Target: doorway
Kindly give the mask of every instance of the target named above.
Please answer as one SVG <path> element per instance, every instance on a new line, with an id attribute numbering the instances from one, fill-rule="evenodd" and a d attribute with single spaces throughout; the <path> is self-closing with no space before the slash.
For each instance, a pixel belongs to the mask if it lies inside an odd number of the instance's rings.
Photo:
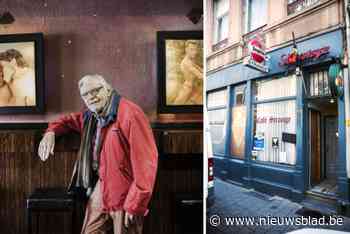
<path id="1" fill-rule="evenodd" d="M 316 99 L 312 99 L 308 101 L 309 117 L 309 145 L 310 149 L 309 153 L 310 157 L 309 166 L 309 191 L 328 197 L 337 197 L 337 169 L 338 147 L 338 121 L 337 100 L 333 98 L 318 98 Z"/>

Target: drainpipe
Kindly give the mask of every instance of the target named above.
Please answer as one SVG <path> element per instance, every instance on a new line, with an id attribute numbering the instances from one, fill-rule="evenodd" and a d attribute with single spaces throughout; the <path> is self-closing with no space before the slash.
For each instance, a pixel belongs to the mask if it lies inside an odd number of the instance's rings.
<path id="1" fill-rule="evenodd" d="M 344 69 L 344 92 L 345 110 L 345 114 L 346 124 L 345 122 L 346 130 L 346 159 L 347 177 L 350 178 L 350 125 L 350 102 L 349 75 L 350 65 L 349 61 L 350 55 L 350 23 L 349 19 L 350 15 L 350 0 L 344 0 L 345 8 L 345 18 L 346 40 L 346 56 L 348 61 L 347 62 L 347 69 Z"/>

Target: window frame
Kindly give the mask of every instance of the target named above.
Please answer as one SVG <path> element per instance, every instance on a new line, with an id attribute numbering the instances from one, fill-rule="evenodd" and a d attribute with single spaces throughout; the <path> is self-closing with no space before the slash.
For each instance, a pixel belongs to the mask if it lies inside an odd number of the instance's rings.
<path id="1" fill-rule="evenodd" d="M 331 98 L 333 97 L 331 91 L 329 90 L 329 94 L 327 95 L 311 95 L 311 74 L 323 71 L 324 72 L 328 72 L 329 67 L 331 63 L 327 63 L 325 64 L 320 66 L 320 65 L 316 67 L 315 66 L 311 66 L 310 68 L 305 70 L 303 73 L 305 83 L 307 92 L 306 91 L 305 97 L 306 99 L 323 98 Z M 330 89 L 330 84 L 329 82 L 328 84 L 328 88 Z M 329 81 L 329 79 L 330 78 L 328 78 L 328 83 Z M 327 73 L 327 78 L 328 76 L 328 74 Z"/>
<path id="2" fill-rule="evenodd" d="M 230 117 L 229 122 L 230 120 L 228 132 L 229 130 L 228 150 L 227 150 L 231 159 L 239 160 L 243 161 L 246 160 L 246 149 L 247 145 L 246 138 L 247 140 L 246 130 L 247 129 L 249 120 L 247 119 L 248 117 L 248 113 L 249 109 L 248 107 L 249 103 L 247 102 L 247 98 L 246 98 L 248 93 L 247 91 L 248 87 L 249 89 L 247 82 L 239 83 L 237 84 L 231 85 L 231 90 L 229 107 L 228 109 Z M 232 113 L 236 103 L 236 88 L 242 86 L 244 86 L 244 104 L 236 105 L 239 106 L 244 106 L 246 109 L 245 124 L 244 141 L 244 151 L 242 156 L 234 155 L 232 152 L 232 139 L 234 131 L 234 129 L 232 129 L 232 126 L 234 119 L 233 113 Z"/>
<path id="3" fill-rule="evenodd" d="M 245 27 L 245 33 L 248 34 L 248 33 L 256 31 L 267 25 L 268 19 L 268 5 L 269 1 L 267 0 L 258 0 L 261 1 L 265 1 L 266 5 L 266 16 L 265 23 L 253 29 L 252 28 L 251 22 L 252 10 L 252 1 L 254 0 L 245 0 L 245 5 L 246 3 L 245 10 L 246 15 L 245 20 L 246 20 Z"/>
<path id="4" fill-rule="evenodd" d="M 227 123 L 229 120 L 227 114 L 228 109 L 229 105 L 229 98 L 230 100 L 229 91 L 229 86 L 224 86 L 226 87 L 222 87 L 212 90 L 208 91 L 206 94 L 206 103 L 205 103 L 207 111 L 208 117 L 209 132 L 211 132 L 211 128 L 210 130 L 211 125 L 221 125 L 223 126 L 223 130 L 225 133 L 223 144 L 223 152 L 217 152 L 215 149 L 218 144 L 214 143 L 215 141 L 212 137 L 213 147 L 213 155 L 216 155 L 225 156 L 226 154 L 227 149 L 226 151 L 227 133 L 226 135 L 227 129 Z M 225 105 L 220 105 L 212 107 L 208 107 L 208 97 L 210 93 L 220 92 L 221 91 L 225 91 L 226 93 L 226 101 Z M 211 122 L 209 116 L 209 112 L 211 111 L 215 111 L 217 110 L 226 110 L 224 111 L 225 115 L 225 120 L 223 124 L 211 124 Z"/>
<path id="5" fill-rule="evenodd" d="M 213 40 L 213 45 L 215 45 L 223 43 L 228 40 L 227 39 L 229 34 L 230 16 L 229 18 L 230 6 L 230 0 L 226 0 L 228 1 L 228 7 L 226 11 L 222 14 L 221 15 L 217 15 L 216 10 L 217 12 L 217 7 L 221 0 L 213 0 Z M 228 29 L 227 27 L 228 32 L 227 36 L 223 38 L 220 38 L 219 35 L 223 33 L 220 32 L 223 30 L 220 30 L 222 26 L 222 19 L 224 18 L 227 17 L 228 24 L 227 25 Z M 219 22 L 221 19 L 221 24 L 219 24 Z"/>
<path id="6" fill-rule="evenodd" d="M 316 1 L 307 6 L 303 7 L 299 10 L 297 12 L 294 8 L 294 11 L 291 11 L 289 10 L 290 6 L 299 1 L 302 3 L 303 2 L 308 1 L 306 0 L 287 0 L 286 2 L 286 6 L 287 16 L 289 16 L 297 14 L 302 12 L 308 9 L 312 8 L 321 2 L 321 0 L 314 0 Z"/>
<path id="7" fill-rule="evenodd" d="M 296 86 L 295 95 L 291 96 L 282 97 L 274 98 L 270 98 L 263 100 L 258 101 L 254 99 L 255 95 L 253 91 L 255 83 L 256 82 L 263 80 L 269 80 L 278 79 L 286 77 L 285 74 L 280 74 L 275 76 L 262 79 L 253 79 L 252 81 L 252 85 L 251 90 L 252 88 L 251 116 L 250 123 L 252 127 L 251 129 L 250 138 L 252 144 L 251 144 L 249 149 L 248 150 L 250 159 L 252 163 L 262 165 L 278 167 L 283 168 L 287 168 L 291 169 L 293 168 L 297 165 L 297 161 L 294 165 L 290 164 L 284 164 L 276 162 L 258 160 L 254 160 L 253 161 L 251 152 L 253 151 L 253 146 L 255 131 L 254 122 L 255 124 L 254 112 L 257 105 L 260 104 L 272 103 L 295 100 L 295 120 L 297 121 L 298 106 L 297 101 L 297 95 L 298 91 Z M 295 145 L 296 149 L 296 154 L 295 156 L 297 160 L 297 145 Z M 298 79 L 297 78 L 295 74 L 291 74 L 289 75 L 293 75 L 294 79 Z M 294 82 L 298 82 L 297 80 Z M 296 133 L 294 134 L 297 134 L 297 130 Z"/>

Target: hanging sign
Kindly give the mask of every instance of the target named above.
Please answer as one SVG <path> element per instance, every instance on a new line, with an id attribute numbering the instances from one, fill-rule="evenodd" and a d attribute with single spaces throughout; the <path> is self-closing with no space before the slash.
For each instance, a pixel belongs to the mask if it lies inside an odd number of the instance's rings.
<path id="1" fill-rule="evenodd" d="M 264 50 L 262 42 L 258 38 L 254 38 L 248 42 L 248 44 L 249 56 L 244 59 L 243 64 L 249 67 L 262 72 L 267 73 L 269 70 L 267 65 L 267 61 L 268 59 Z"/>
<path id="2" fill-rule="evenodd" d="M 342 97 L 344 93 L 344 87 L 343 85 L 344 81 L 343 77 L 341 73 L 341 65 L 338 63 L 334 63 L 336 64 L 332 64 L 329 68 L 328 73 L 330 88 L 332 95 L 339 97 Z"/>

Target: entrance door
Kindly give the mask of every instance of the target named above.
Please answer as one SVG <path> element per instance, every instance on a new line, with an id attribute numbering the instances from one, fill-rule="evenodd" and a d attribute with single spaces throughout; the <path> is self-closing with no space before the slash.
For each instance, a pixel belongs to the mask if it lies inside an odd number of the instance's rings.
<path id="1" fill-rule="evenodd" d="M 321 181 L 321 154 L 320 143 L 321 139 L 320 128 L 320 112 L 311 109 L 309 113 L 310 113 L 310 147 L 311 165 L 310 170 L 311 168 L 310 181 L 311 186 L 318 185 Z"/>
<path id="2" fill-rule="evenodd" d="M 329 197 L 337 197 L 337 166 L 338 144 L 338 139 L 337 135 L 338 127 L 337 103 L 334 101 L 318 98 L 309 101 L 309 124 L 310 168 L 309 174 L 310 182 L 310 191 L 319 194 Z"/>
<path id="3" fill-rule="evenodd" d="M 328 179 L 333 180 L 335 181 L 337 177 L 336 172 L 336 164 L 338 152 L 338 122 L 337 117 L 333 116 L 331 117 L 325 117 L 325 121 L 324 125 L 325 129 L 325 177 Z"/>

